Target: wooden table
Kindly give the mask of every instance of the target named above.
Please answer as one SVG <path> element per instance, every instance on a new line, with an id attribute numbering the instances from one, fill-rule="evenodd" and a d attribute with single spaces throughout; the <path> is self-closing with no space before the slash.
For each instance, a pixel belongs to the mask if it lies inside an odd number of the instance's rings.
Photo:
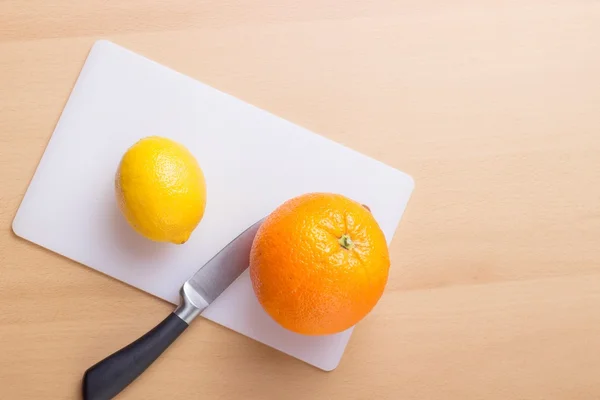
<path id="1" fill-rule="evenodd" d="M 0 0 L 0 399 L 78 399 L 82 374 L 88 366 L 133 339 L 160 320 L 172 306 L 13 236 L 10 224 L 92 43 L 104 37 L 414 175 L 417 187 L 391 247 L 393 267 L 386 293 L 374 311 L 357 328 L 338 369 L 327 374 L 206 320 L 200 320 L 144 376 L 120 396 L 124 399 L 254 399 L 585 400 L 600 399 L 600 3 L 588 0 L 536 1 L 459 0 L 455 1 L 229 0 L 134 0 L 130 1 Z"/>

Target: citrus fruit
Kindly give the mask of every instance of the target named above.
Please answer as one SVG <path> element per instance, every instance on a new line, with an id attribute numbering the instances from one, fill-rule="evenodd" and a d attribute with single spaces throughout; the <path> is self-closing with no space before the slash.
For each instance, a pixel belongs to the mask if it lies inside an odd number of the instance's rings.
<path id="1" fill-rule="evenodd" d="M 251 249 L 249 270 L 253 289 L 262 307 L 275 321 L 288 330 L 305 335 L 319 335 L 336 333 L 352 327 L 369 313 L 379 300 L 387 283 L 390 261 L 386 238 L 369 210 L 356 201 L 335 193 L 308 193 L 286 201 L 267 216 L 257 233 Z"/>
<path id="2" fill-rule="evenodd" d="M 167 138 L 151 136 L 140 140 L 129 148 L 122 157 L 115 178 L 115 190 L 119 208 L 130 225 L 140 234 L 153 241 L 181 244 L 186 242 L 203 217 L 206 203 L 206 186 L 203 172 L 193 155 L 181 144 Z"/>

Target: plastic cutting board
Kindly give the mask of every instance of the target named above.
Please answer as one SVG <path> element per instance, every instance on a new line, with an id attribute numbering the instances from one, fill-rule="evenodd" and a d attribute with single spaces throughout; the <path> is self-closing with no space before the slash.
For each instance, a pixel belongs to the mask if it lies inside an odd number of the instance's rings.
<path id="1" fill-rule="evenodd" d="M 325 191 L 342 193 L 369 206 L 390 242 L 413 190 L 413 181 L 408 175 L 240 100 L 107 41 L 98 41 L 92 48 L 13 222 L 13 230 L 21 237 L 167 301 L 177 303 L 181 284 L 239 233 L 289 198 L 306 192 Z M 134 233 L 118 212 L 113 193 L 114 174 L 122 154 L 137 140 L 148 135 L 162 135 L 181 142 L 196 156 L 206 176 L 208 195 L 205 216 L 189 241 L 181 246 L 153 243 Z M 338 365 L 353 329 L 334 335 L 314 337 L 298 335 L 281 328 L 263 311 L 255 298 L 246 271 L 201 315 L 211 320 L 324 370 L 332 370 Z"/>

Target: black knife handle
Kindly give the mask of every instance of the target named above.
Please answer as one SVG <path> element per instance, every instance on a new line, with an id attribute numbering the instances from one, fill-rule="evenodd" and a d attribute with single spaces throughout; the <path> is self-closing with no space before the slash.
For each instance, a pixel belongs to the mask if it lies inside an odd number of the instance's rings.
<path id="1" fill-rule="evenodd" d="M 175 314 L 171 313 L 170 315 L 150 331 L 135 341 L 91 367 L 85 372 L 83 380 L 83 400 L 107 400 L 111 399 L 123 390 L 149 367 L 180 335 L 189 325 Z"/>

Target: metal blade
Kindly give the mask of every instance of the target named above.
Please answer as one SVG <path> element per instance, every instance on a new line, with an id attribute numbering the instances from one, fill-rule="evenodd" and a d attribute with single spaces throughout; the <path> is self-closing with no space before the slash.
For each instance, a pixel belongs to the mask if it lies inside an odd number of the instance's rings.
<path id="1" fill-rule="evenodd" d="M 215 300 L 232 282 L 238 278 L 241 274 L 249 265 L 249 255 L 254 238 L 258 230 L 264 219 L 261 219 L 247 229 L 234 239 L 202 267 L 184 284 L 182 292 L 184 298 L 192 302 L 195 308 L 202 310 Z"/>

